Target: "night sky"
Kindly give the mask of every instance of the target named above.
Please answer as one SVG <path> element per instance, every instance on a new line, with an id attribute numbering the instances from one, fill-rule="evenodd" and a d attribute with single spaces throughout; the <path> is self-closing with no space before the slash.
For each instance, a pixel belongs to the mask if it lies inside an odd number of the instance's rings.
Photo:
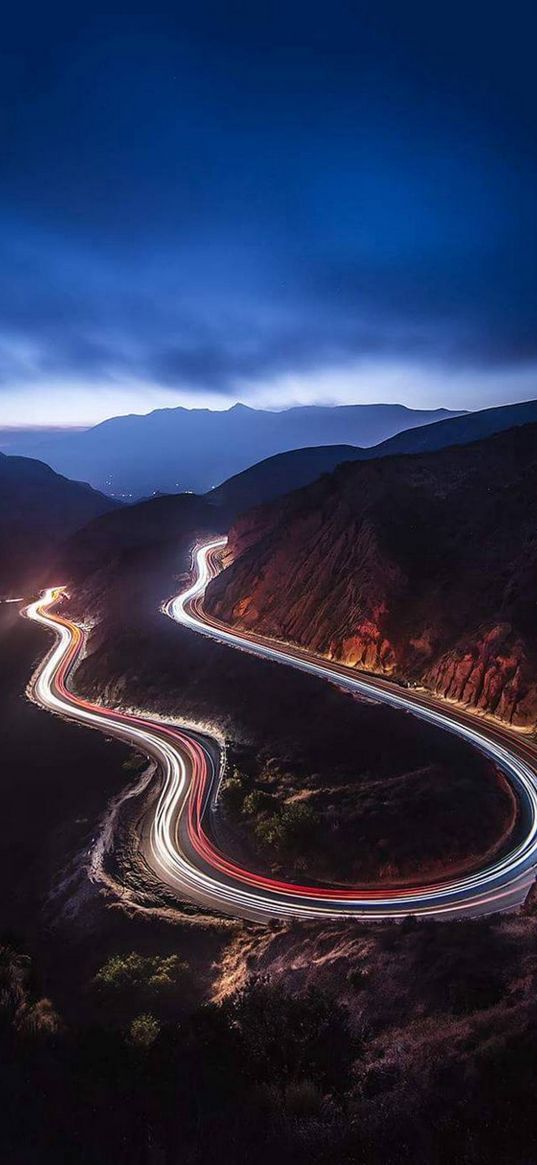
<path id="1" fill-rule="evenodd" d="M 2 144 L 0 199 L 0 424 L 85 423 L 118 413 L 176 404 L 225 406 L 237 400 L 275 407 L 293 403 L 395 400 L 418 406 L 479 407 L 537 396 L 537 111 L 534 28 L 529 4 L 339 3 L 160 3 L 154 12 L 133 2 L 108 14 L 97 5 L 14 4 L 4 15 L 0 69 Z"/>

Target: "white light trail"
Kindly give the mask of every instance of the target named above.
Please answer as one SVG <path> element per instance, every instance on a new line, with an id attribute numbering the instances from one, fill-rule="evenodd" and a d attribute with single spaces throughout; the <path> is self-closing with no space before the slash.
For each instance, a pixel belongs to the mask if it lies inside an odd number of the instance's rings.
<path id="1" fill-rule="evenodd" d="M 412 713 L 467 740 L 500 766 L 514 788 L 524 819 L 524 836 L 512 850 L 472 874 L 431 885 L 405 889 L 338 889 L 292 885 L 240 868 L 216 848 L 203 829 L 207 806 L 214 805 L 219 779 L 218 744 L 192 729 L 101 707 L 74 695 L 66 684 L 85 641 L 81 628 L 49 610 L 61 596 L 62 588 L 51 588 L 25 610 L 28 617 L 53 631 L 57 640 L 33 679 L 33 695 L 47 709 L 128 741 L 157 761 L 161 774 L 160 791 L 141 839 L 141 856 L 161 881 L 179 897 L 207 908 L 250 919 L 351 917 L 375 920 L 407 914 L 453 916 L 468 912 L 477 914 L 512 907 L 524 899 L 534 875 L 537 857 L 537 751 L 533 743 L 500 726 L 486 722 L 472 725 L 470 715 L 449 706 L 440 710 L 431 696 L 395 689 L 388 681 L 349 674 L 349 670 L 291 647 L 235 631 L 211 620 L 201 608 L 201 600 L 214 570 L 214 557 L 227 541 L 219 538 L 195 549 L 195 580 L 166 605 L 165 611 L 182 625 L 222 642 L 324 678 L 339 685 Z"/>

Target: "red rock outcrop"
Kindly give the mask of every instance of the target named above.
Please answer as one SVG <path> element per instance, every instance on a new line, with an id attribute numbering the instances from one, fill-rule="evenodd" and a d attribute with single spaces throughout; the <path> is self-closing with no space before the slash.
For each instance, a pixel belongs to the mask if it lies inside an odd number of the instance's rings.
<path id="1" fill-rule="evenodd" d="M 424 682 L 435 691 L 445 696 L 493 713 L 502 719 L 520 726 L 533 725 L 537 718 L 537 683 L 531 669 L 524 644 L 513 632 L 510 624 L 500 624 L 483 631 L 482 635 L 469 644 L 457 644 L 452 650 L 445 653 L 424 676 Z"/>
<path id="2" fill-rule="evenodd" d="M 230 532 L 226 569 L 208 588 L 208 608 L 225 621 L 306 646 L 359 668 L 418 681 L 445 695 L 490 712 L 517 725 L 535 724 L 537 713 L 537 426 L 529 425 L 472 445 L 428 454 L 347 464 L 302 490 L 241 517 Z"/>

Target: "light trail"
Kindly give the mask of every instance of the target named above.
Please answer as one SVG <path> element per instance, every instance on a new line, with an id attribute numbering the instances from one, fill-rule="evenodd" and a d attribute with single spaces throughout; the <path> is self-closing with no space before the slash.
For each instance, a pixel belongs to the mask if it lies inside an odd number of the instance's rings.
<path id="1" fill-rule="evenodd" d="M 176 897 L 204 907 L 247 919 L 353 917 L 376 920 L 408 914 L 454 916 L 469 912 L 477 914 L 515 906 L 524 899 L 534 876 L 537 859 L 537 750 L 534 743 L 493 722 L 480 722 L 460 708 L 442 707 L 430 695 L 400 689 L 378 677 L 358 677 L 343 666 L 319 659 L 300 649 L 229 628 L 208 617 L 201 604 L 206 587 L 218 568 L 218 555 L 227 541 L 219 538 L 195 549 L 193 582 L 165 606 L 166 613 L 184 626 L 227 644 L 297 668 L 414 714 L 469 741 L 499 765 L 514 788 L 524 824 L 524 836 L 512 850 L 473 874 L 428 885 L 417 885 L 402 889 L 376 888 L 336 888 L 291 884 L 244 869 L 220 851 L 207 833 L 206 822 L 215 803 L 221 772 L 221 756 L 218 742 L 191 729 L 103 707 L 78 697 L 68 688 L 68 680 L 85 642 L 81 628 L 51 610 L 61 597 L 62 588 L 52 588 L 26 609 L 26 615 L 54 632 L 57 640 L 33 679 L 33 695 L 46 708 L 129 742 L 157 761 L 162 777 L 158 799 L 142 829 L 140 858 Z"/>

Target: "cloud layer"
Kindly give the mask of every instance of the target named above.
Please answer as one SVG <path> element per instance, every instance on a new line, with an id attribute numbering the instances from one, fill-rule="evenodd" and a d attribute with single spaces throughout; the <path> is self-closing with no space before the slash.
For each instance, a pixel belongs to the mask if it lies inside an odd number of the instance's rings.
<path id="1" fill-rule="evenodd" d="M 451 398 L 464 383 L 468 407 L 535 392 L 537 363 L 536 115 L 529 31 L 512 8 L 509 26 L 450 5 L 449 18 L 420 5 L 288 5 L 267 14 L 252 5 L 203 4 L 106 15 L 94 8 L 60 6 L 32 22 L 12 13 L 1 77 L 2 105 L 11 112 L 5 127 L 4 180 L 0 197 L 0 397 L 4 422 L 28 421 L 30 409 L 46 417 L 52 400 L 56 420 L 87 421 L 114 411 L 182 401 L 211 405 L 236 400 L 320 399 L 319 392 L 360 400 L 368 375 L 373 398 L 413 376 L 430 387 L 429 405 L 462 403 Z"/>

